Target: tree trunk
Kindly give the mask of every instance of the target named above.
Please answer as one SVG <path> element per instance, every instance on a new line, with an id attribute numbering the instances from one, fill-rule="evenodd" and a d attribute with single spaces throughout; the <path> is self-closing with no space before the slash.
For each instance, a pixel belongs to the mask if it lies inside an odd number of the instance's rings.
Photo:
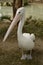
<path id="1" fill-rule="evenodd" d="M 15 1 L 17 0 L 13 0 L 13 19 L 14 17 L 16 12 L 15 5 Z"/>
<path id="2" fill-rule="evenodd" d="M 19 7 L 22 7 L 22 0 L 13 0 L 13 18 L 14 18 L 16 11 Z"/>

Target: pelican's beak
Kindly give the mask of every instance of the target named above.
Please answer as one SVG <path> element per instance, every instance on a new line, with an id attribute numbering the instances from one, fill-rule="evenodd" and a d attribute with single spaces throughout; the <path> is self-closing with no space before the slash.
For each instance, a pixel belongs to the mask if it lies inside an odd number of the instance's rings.
<path id="1" fill-rule="evenodd" d="M 16 14 L 16 15 L 8 29 L 4 37 L 3 42 L 5 41 L 12 30 L 19 20 L 20 20 L 21 16 L 20 14 Z"/>

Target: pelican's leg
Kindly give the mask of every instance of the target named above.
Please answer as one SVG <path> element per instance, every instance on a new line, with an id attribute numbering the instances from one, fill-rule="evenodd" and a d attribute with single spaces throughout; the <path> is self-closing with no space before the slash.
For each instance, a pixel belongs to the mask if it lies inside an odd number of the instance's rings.
<path id="1" fill-rule="evenodd" d="M 26 53 L 25 55 L 22 48 L 22 55 L 21 60 L 25 60 L 27 58 Z"/>
<path id="2" fill-rule="evenodd" d="M 32 50 L 30 50 L 30 54 L 28 55 L 27 54 L 27 59 L 32 59 L 32 55 L 31 54 L 32 54 Z"/>
<path id="3" fill-rule="evenodd" d="M 32 59 L 32 50 L 30 50 L 30 59 Z"/>

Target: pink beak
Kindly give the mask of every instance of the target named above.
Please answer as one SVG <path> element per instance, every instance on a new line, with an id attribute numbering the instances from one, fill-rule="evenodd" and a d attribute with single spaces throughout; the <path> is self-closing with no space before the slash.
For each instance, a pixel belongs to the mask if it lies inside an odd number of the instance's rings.
<path id="1" fill-rule="evenodd" d="M 21 15 L 20 17 L 20 14 L 16 14 L 16 15 L 8 29 L 4 37 L 3 42 L 5 42 L 5 41 L 14 27 L 20 19 Z"/>

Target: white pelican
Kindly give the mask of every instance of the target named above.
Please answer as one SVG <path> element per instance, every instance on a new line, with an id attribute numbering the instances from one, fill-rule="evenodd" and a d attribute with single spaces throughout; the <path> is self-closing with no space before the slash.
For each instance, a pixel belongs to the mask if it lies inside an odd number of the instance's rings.
<path id="1" fill-rule="evenodd" d="M 31 53 L 30 51 L 30 55 L 27 55 L 23 53 L 23 50 L 30 50 L 31 51 L 34 47 L 34 42 L 35 38 L 34 34 L 31 34 L 31 35 L 28 33 L 22 33 L 22 29 L 25 22 L 25 11 L 24 7 L 22 7 L 18 9 L 16 13 L 15 17 L 12 22 L 9 28 L 8 29 L 7 33 L 6 33 L 4 38 L 3 41 L 4 42 L 7 38 L 9 34 L 17 23 L 19 20 L 20 22 L 18 26 L 17 36 L 18 38 L 18 44 L 19 46 L 22 50 L 22 55 L 21 59 L 27 59 L 25 58 L 30 59 L 32 59 Z"/>

